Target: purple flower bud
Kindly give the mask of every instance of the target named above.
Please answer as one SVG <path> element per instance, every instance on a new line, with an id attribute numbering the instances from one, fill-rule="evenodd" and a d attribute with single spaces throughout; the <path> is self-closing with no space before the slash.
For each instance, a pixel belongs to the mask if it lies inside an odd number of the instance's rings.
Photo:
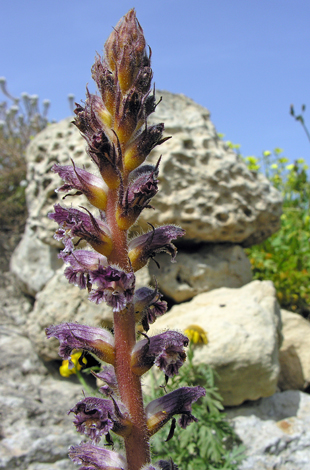
<path id="1" fill-rule="evenodd" d="M 55 337 L 59 340 L 60 344 L 59 351 L 59 355 L 64 359 L 69 361 L 73 350 L 82 350 L 87 351 L 93 354 L 103 361 L 114 365 L 115 354 L 114 345 L 114 338 L 112 334 L 103 328 L 97 328 L 79 324 L 77 323 L 64 323 L 62 324 L 48 327 L 45 331 L 48 338 Z"/>
<path id="2" fill-rule="evenodd" d="M 171 137 L 162 138 L 164 128 L 164 124 L 160 123 L 146 128 L 141 132 L 137 136 L 131 144 L 127 146 L 124 156 L 124 167 L 129 173 L 141 165 L 145 160 L 148 155 L 155 146 L 160 145 L 169 139 Z"/>
<path id="3" fill-rule="evenodd" d="M 148 93 L 150 89 L 151 83 L 153 77 L 153 73 L 151 67 L 147 66 L 143 67 L 141 67 L 139 71 L 136 79 L 133 86 L 135 90 L 144 95 Z"/>
<path id="4" fill-rule="evenodd" d="M 155 167 L 147 165 L 140 167 L 131 173 L 130 178 L 131 178 L 126 192 L 121 198 L 116 214 L 118 226 L 123 230 L 128 230 L 135 222 L 144 208 L 149 207 L 149 203 L 158 191 L 158 182 L 157 178 L 158 174 L 158 163 Z"/>
<path id="5" fill-rule="evenodd" d="M 155 400 L 149 403 L 146 408 L 147 425 L 150 435 L 154 434 L 176 414 L 180 414 L 179 425 L 184 429 L 191 423 L 198 420 L 191 413 L 192 409 L 191 407 L 193 403 L 206 394 L 204 387 L 199 386 L 194 387 L 182 387 Z"/>
<path id="6" fill-rule="evenodd" d="M 78 192 L 77 195 L 83 193 L 92 205 L 103 211 L 106 211 L 107 195 L 108 188 L 102 179 L 86 171 L 75 166 L 74 162 L 72 160 L 73 166 L 63 166 L 55 164 L 51 170 L 58 174 L 67 183 L 57 189 L 57 191 L 69 191 L 75 188 Z"/>
<path id="7" fill-rule="evenodd" d="M 185 234 L 185 231 L 179 227 L 171 225 L 159 227 L 143 235 L 137 237 L 130 241 L 129 246 L 129 257 L 134 271 L 137 271 L 147 264 L 149 259 L 154 257 L 156 253 L 162 252 L 166 252 L 170 254 L 174 263 L 176 255 L 176 247 L 170 242 L 173 240 Z"/>
<path id="8" fill-rule="evenodd" d="M 64 273 L 69 282 L 80 287 L 80 289 L 91 288 L 91 285 L 89 275 L 90 272 L 96 270 L 101 266 L 108 266 L 107 258 L 99 253 L 86 250 L 76 250 L 70 254 L 63 251 L 57 257 L 62 258 L 65 263 L 70 264 L 70 266 L 66 268 Z"/>
<path id="9" fill-rule="evenodd" d="M 89 442 L 83 443 L 77 446 L 71 446 L 69 450 L 69 456 L 73 462 L 82 465 L 79 470 L 127 470 L 127 463 L 125 458 L 120 454 L 92 444 Z"/>
<path id="10" fill-rule="evenodd" d="M 115 80 L 115 75 L 109 70 L 105 61 L 98 53 L 96 58 L 91 70 L 92 72 L 92 77 L 95 81 L 104 103 L 108 111 L 114 116 L 115 110 L 116 87 Z"/>
<path id="11" fill-rule="evenodd" d="M 110 70 L 114 72 L 117 70 L 118 79 L 121 91 L 124 95 L 132 85 L 142 65 L 149 65 L 149 60 L 146 54 L 145 48 L 146 44 L 143 31 L 136 17 L 134 9 L 132 9 L 121 19 L 112 32 L 105 44 L 105 56 L 107 64 Z"/>
<path id="12" fill-rule="evenodd" d="M 141 108 L 141 98 L 134 87 L 128 94 L 124 100 L 121 115 L 121 117 L 116 129 L 117 135 L 121 144 L 123 144 L 127 142 L 135 131 L 137 125 L 139 112 Z"/>
<path id="13" fill-rule="evenodd" d="M 107 225 L 102 221 L 94 217 L 89 213 L 85 213 L 79 210 L 72 208 L 64 208 L 58 204 L 54 205 L 55 213 L 49 213 L 48 217 L 56 221 L 64 232 L 57 231 L 57 239 L 61 238 L 61 232 L 63 235 L 64 243 L 67 249 L 67 240 L 76 237 L 86 240 L 97 252 L 105 256 L 109 256 L 113 248 L 112 241 L 110 237 L 110 231 Z"/>
<path id="14" fill-rule="evenodd" d="M 73 422 L 75 424 L 77 431 L 89 437 L 93 441 L 97 443 L 99 442 L 102 435 L 107 435 L 111 429 L 117 434 L 122 435 L 127 434 L 132 425 L 127 411 L 122 403 L 118 403 L 114 400 L 105 399 L 94 397 L 86 397 L 75 405 L 75 407 L 70 410 L 69 413 L 73 412 L 76 416 Z"/>
<path id="15" fill-rule="evenodd" d="M 134 305 L 136 321 L 141 321 L 143 327 L 145 331 L 149 331 L 149 324 L 154 323 L 157 317 L 161 316 L 166 313 L 167 309 L 167 304 L 165 301 L 161 301 L 162 294 L 158 290 L 156 285 L 156 289 L 152 289 L 147 287 L 143 287 L 139 289 L 135 292 L 134 299 Z"/>
<path id="16" fill-rule="evenodd" d="M 120 156 L 116 150 L 114 140 L 116 140 L 114 132 L 110 129 L 111 125 L 110 121 L 111 117 L 105 108 L 101 99 L 98 96 L 90 94 L 87 90 L 87 99 L 84 108 L 78 104 L 75 110 L 76 117 L 73 122 L 78 128 L 87 142 L 88 146 L 87 151 L 91 158 L 98 167 L 102 177 L 109 188 L 117 188 L 119 184 L 119 171 L 118 167 L 120 163 Z"/>
<path id="17" fill-rule="evenodd" d="M 155 364 L 158 367 L 163 371 L 167 377 L 172 377 L 177 374 L 179 369 L 183 364 L 186 358 L 184 347 L 188 346 L 188 338 L 179 332 L 173 331 L 167 331 L 157 335 L 137 342 L 132 352 L 131 364 L 131 368 L 135 374 L 141 376 Z"/>
<path id="18" fill-rule="evenodd" d="M 113 312 L 119 312 L 125 309 L 128 303 L 130 303 L 133 299 L 135 283 L 135 277 L 134 273 L 127 273 L 116 268 L 109 266 L 106 268 L 100 266 L 97 270 L 90 272 L 90 281 L 97 284 L 97 289 L 93 289 L 89 297 L 90 300 L 98 304 L 103 301 L 113 308 Z"/>

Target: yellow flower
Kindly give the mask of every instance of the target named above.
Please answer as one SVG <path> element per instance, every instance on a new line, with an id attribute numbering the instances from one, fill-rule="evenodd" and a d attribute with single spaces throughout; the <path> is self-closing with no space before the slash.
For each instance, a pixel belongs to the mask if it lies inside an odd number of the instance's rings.
<path id="1" fill-rule="evenodd" d="M 61 365 L 59 369 L 60 374 L 64 377 L 68 377 L 73 374 L 76 374 L 77 371 L 81 370 L 82 366 L 79 362 L 79 358 L 80 358 L 82 353 L 80 350 L 79 352 L 73 353 L 71 356 L 71 361 L 73 362 L 74 366 L 74 367 L 70 369 L 69 366 L 69 360 L 63 360 Z M 86 357 L 82 359 L 83 364 L 87 364 L 87 362 Z"/>
<path id="2" fill-rule="evenodd" d="M 184 332 L 191 342 L 195 344 L 208 344 L 208 340 L 207 335 L 203 328 L 197 325 L 191 325 L 186 328 Z"/>

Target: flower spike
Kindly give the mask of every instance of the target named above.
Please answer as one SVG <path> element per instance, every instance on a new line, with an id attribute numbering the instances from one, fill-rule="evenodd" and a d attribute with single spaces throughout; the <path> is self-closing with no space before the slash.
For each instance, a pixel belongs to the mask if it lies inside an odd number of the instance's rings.
<path id="1" fill-rule="evenodd" d="M 145 331 L 149 331 L 149 325 L 166 312 L 167 305 L 155 284 L 155 288 L 145 287 L 135 290 L 135 273 L 162 251 L 171 255 L 171 262 L 175 261 L 177 249 L 172 242 L 186 233 L 181 228 L 171 225 L 154 228 L 150 231 L 129 241 L 129 229 L 135 224 L 144 209 L 152 208 L 152 199 L 158 192 L 159 159 L 155 166 L 144 162 L 153 148 L 164 143 L 169 137 L 164 136 L 164 123 L 149 125 L 148 118 L 160 102 L 155 99 L 155 84 L 152 90 L 151 49 L 147 47 L 143 32 L 133 8 L 124 16 L 113 30 L 105 44 L 103 57 L 97 55 L 91 71 L 100 94 L 92 94 L 86 87 L 86 99 L 83 105 L 76 104 L 74 123 L 87 143 L 87 153 L 98 169 L 98 177 L 79 167 L 72 161 L 72 166 L 55 164 L 52 169 L 65 181 L 57 190 L 70 193 L 63 197 L 84 195 L 93 207 L 99 209 L 99 215 L 95 216 L 86 208 L 75 209 L 56 204 L 50 218 L 60 225 L 54 236 L 65 245 L 59 256 L 67 265 L 64 272 L 68 282 L 88 291 L 89 300 L 98 304 L 104 301 L 113 310 L 113 334 L 104 329 L 71 323 L 46 328 L 48 338 L 55 337 L 60 341 L 59 353 L 69 367 L 84 351 L 111 365 L 92 375 L 106 382 L 99 390 L 106 398 L 85 397 L 68 412 L 74 414 L 74 424 L 79 432 L 94 441 L 71 447 L 69 453 L 71 460 L 80 465 L 80 470 L 178 470 L 173 462 L 161 460 L 155 464 L 151 464 L 149 438 L 172 418 L 168 440 L 172 438 L 176 421 L 173 415 L 180 414 L 179 425 L 184 428 L 196 419 L 191 412 L 191 404 L 206 393 L 202 387 L 184 387 L 151 402 L 144 408 L 140 377 L 155 364 L 164 372 L 166 381 L 177 373 L 186 359 L 185 348 L 188 344 L 188 338 L 179 332 L 169 331 L 150 337 L 143 333 L 145 338 L 137 342 L 136 324 L 140 323 Z M 95 445 L 104 436 L 108 446 L 113 444 L 111 430 L 123 438 L 126 457 Z"/>

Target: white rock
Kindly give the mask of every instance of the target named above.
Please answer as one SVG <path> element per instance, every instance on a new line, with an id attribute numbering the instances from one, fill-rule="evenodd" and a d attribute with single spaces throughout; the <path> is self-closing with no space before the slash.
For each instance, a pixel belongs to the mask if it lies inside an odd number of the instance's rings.
<path id="1" fill-rule="evenodd" d="M 221 287 L 227 287 L 238 288 L 252 281 L 251 265 L 242 248 L 238 245 L 216 244 L 210 244 L 199 248 L 195 251 L 186 251 L 181 248 L 178 252 L 176 263 L 171 263 L 170 257 L 165 254 L 160 254 L 155 257 L 160 266 L 160 270 L 152 261 L 149 265 L 149 271 L 151 276 L 156 277 L 161 292 L 178 303 L 188 300 L 201 293 L 206 292 Z"/>
<path id="2" fill-rule="evenodd" d="M 184 330 L 190 325 L 195 324 L 201 327 L 208 333 L 209 345 L 197 346 L 194 359 L 195 363 L 206 363 L 212 366 L 218 375 L 217 386 L 226 406 L 235 406 L 247 400 L 254 400 L 272 395 L 276 390 L 277 381 L 279 372 L 278 351 L 281 340 L 281 325 L 280 310 L 276 300 L 275 289 L 270 281 L 254 281 L 239 289 L 220 288 L 197 296 L 189 302 L 173 306 L 170 312 L 157 320 L 150 330 L 150 334 L 155 334 L 166 328 Z"/>
<path id="3" fill-rule="evenodd" d="M 41 464 L 43 468 L 57 470 L 64 469 L 73 470 L 74 466 L 67 456 L 68 446 L 78 444 L 81 440 L 72 423 L 72 418 L 66 414 L 82 397 L 82 386 L 69 380 L 62 379 L 58 371 L 54 368 L 54 377 L 50 376 L 47 369 L 33 350 L 33 346 L 28 338 L 20 335 L 18 328 L 12 324 L 3 330 L 0 336 L 0 351 L 1 357 L 0 372 L 1 376 L 0 389 L 1 434 L 0 449 L 0 468 L 4 470 L 20 469 L 19 470 L 39 469 Z M 63 462 L 66 458 L 67 466 L 57 465 L 57 461 Z M 25 359 L 28 363 L 25 369 Z"/>
<path id="4" fill-rule="evenodd" d="M 282 346 L 279 353 L 279 357 L 281 369 L 279 379 L 279 386 L 281 390 L 297 389 L 302 390 L 310 385 L 310 323 L 298 314 L 281 309 L 281 313 L 283 325 L 282 333 L 284 338 Z"/>
<path id="5" fill-rule="evenodd" d="M 25 232 L 21 241 L 15 250 L 11 258 L 10 267 L 11 270 L 14 274 L 22 291 L 27 294 L 34 297 L 45 285 L 52 277 L 57 269 L 61 266 L 62 262 L 57 257 L 57 252 L 56 248 L 42 242 L 28 224 L 26 227 Z"/>
<path id="6" fill-rule="evenodd" d="M 288 391 L 281 393 L 276 393 L 271 397 L 262 399 L 254 403 L 250 402 L 237 408 L 225 410 L 234 425 L 235 430 L 245 445 L 247 457 L 240 466 L 240 470 L 308 470 L 310 459 L 310 396 L 298 391 Z"/>

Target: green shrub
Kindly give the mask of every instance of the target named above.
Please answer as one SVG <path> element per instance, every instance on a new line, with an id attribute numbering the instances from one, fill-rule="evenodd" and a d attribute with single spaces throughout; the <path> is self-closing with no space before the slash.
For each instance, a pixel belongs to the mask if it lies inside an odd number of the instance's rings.
<path id="1" fill-rule="evenodd" d="M 236 470 L 244 457 L 244 449 L 230 424 L 226 421 L 220 396 L 214 384 L 214 373 L 208 365 L 193 365 L 194 350 L 190 343 L 188 354 L 188 362 L 179 370 L 179 375 L 170 380 L 165 390 L 169 392 L 180 386 L 191 386 L 200 385 L 206 388 L 206 395 L 191 407 L 193 415 L 199 419 L 198 426 L 192 424 L 184 430 L 176 427 L 173 438 L 167 442 L 166 441 L 170 428 L 165 427 L 154 436 L 151 441 L 154 460 L 172 458 L 173 462 L 178 465 L 181 470 L 212 470 L 217 469 Z M 164 390 L 153 375 L 153 393 L 151 397 L 145 397 L 150 401 L 163 395 Z"/>
<path id="2" fill-rule="evenodd" d="M 309 246 L 310 234 L 310 219 L 309 214 L 310 192 L 310 185 L 307 172 L 308 168 L 303 159 L 296 160 L 293 164 L 289 164 L 289 160 L 282 155 L 282 149 L 276 148 L 273 153 L 268 151 L 264 152 L 262 158 L 249 157 L 245 159 L 250 169 L 263 171 L 272 184 L 283 194 L 283 213 L 281 217 L 281 229 L 261 244 L 251 247 L 246 250 L 252 265 L 254 279 L 273 281 L 277 292 L 278 301 L 282 307 L 299 313 L 306 317 L 310 315 L 310 250 Z"/>

